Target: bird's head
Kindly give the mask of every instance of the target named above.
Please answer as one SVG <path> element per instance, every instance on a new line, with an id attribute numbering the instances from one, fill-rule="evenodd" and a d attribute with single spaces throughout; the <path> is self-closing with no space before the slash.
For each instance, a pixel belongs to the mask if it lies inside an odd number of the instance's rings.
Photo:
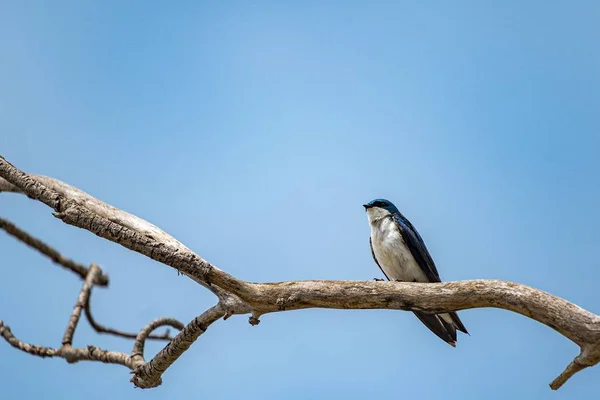
<path id="1" fill-rule="evenodd" d="M 384 199 L 375 199 L 363 205 L 368 215 L 369 221 L 374 221 L 386 217 L 391 214 L 396 214 L 400 212 L 393 203 L 388 200 Z"/>

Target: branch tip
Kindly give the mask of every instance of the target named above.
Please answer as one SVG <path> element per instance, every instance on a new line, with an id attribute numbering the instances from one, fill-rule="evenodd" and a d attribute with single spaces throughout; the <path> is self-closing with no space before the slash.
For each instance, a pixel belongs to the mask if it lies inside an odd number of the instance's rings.
<path id="1" fill-rule="evenodd" d="M 586 368 L 596 365 L 600 360 L 600 351 L 597 346 L 589 345 L 583 347 L 579 355 L 571 362 L 569 364 L 561 374 L 551 382 L 549 386 L 553 390 L 557 390 L 565 384 L 572 376 Z"/>

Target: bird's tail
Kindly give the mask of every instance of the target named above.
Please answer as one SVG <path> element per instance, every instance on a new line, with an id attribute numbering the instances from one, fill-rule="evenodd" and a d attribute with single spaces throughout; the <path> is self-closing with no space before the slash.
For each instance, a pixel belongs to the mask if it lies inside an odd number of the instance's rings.
<path id="1" fill-rule="evenodd" d="M 443 314 L 428 314 L 418 311 L 413 312 L 421 322 L 425 325 L 435 334 L 440 338 L 455 348 L 457 339 L 457 330 L 469 334 L 456 313 L 452 312 Z"/>

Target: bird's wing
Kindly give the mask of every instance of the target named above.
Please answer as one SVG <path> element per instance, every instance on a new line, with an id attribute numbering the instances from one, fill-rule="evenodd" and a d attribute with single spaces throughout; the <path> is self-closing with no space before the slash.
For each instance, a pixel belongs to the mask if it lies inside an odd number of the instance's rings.
<path id="1" fill-rule="evenodd" d="M 436 266 L 423 241 L 419 234 L 409 221 L 401 215 L 392 215 L 396 223 L 404 241 L 418 264 L 426 275 L 430 282 L 441 282 Z M 448 313 L 453 321 L 454 325 L 447 323 L 441 316 L 427 314 L 422 312 L 414 311 L 415 315 L 434 333 L 443 340 L 455 347 L 456 339 L 456 329 L 468 334 L 468 332 L 456 312 Z M 373 259 L 387 279 L 390 280 L 381 267 L 374 254 L 371 237 L 369 241 Z"/>
<path id="2" fill-rule="evenodd" d="M 442 282 L 434 262 L 421 237 L 417 231 L 410 222 L 402 214 L 393 214 L 392 218 L 395 221 L 398 228 L 404 241 L 418 265 L 425 274 L 431 283 Z"/>
<path id="3" fill-rule="evenodd" d="M 373 250 L 372 241 L 370 237 L 369 240 L 372 256 L 375 262 L 378 266 L 384 275 L 388 280 L 388 281 L 390 280 L 388 276 L 385 273 L 381 267 L 381 266 L 377 260 L 375 254 Z"/>
<path id="4" fill-rule="evenodd" d="M 421 237 L 410 221 L 400 214 L 394 214 L 393 217 L 398 227 L 404 241 L 416 261 L 429 280 L 431 283 L 442 282 L 434 262 Z M 435 333 L 443 339 L 449 341 L 438 334 L 440 323 L 445 327 L 448 325 L 442 317 L 437 322 L 430 318 L 421 316 L 417 314 L 418 318 Z M 461 331 L 468 334 L 467 330 L 455 311 L 448 313 L 456 328 Z M 448 330 L 454 341 L 457 335 Z"/>

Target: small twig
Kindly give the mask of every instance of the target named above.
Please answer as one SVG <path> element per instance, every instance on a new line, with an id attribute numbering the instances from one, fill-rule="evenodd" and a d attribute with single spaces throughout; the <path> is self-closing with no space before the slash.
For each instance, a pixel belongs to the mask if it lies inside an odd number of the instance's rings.
<path id="1" fill-rule="evenodd" d="M 164 326 L 170 326 L 180 330 L 184 329 L 184 325 L 179 321 L 175 319 L 171 318 L 160 318 L 151 322 L 144 327 L 138 334 L 135 339 L 131 355 L 135 360 L 141 360 L 143 363 L 144 357 L 144 349 L 146 340 L 150 337 L 151 332 L 159 327 Z"/>
<path id="2" fill-rule="evenodd" d="M 90 271 L 82 286 L 78 299 L 74 307 L 63 337 L 62 342 L 63 346 L 69 346 L 72 344 L 73 336 L 81 315 L 81 311 L 87 302 L 96 277 L 100 274 L 101 270 L 96 264 L 92 264 Z"/>
<path id="3" fill-rule="evenodd" d="M 92 327 L 97 333 L 104 334 L 108 334 L 124 338 L 131 339 L 137 339 L 138 334 L 134 333 L 126 332 L 103 326 L 96 321 L 93 316 L 91 310 L 91 296 L 89 296 L 87 303 L 84 308 L 84 311 L 87 319 Z M 164 340 L 169 341 L 173 339 L 168 328 L 164 333 L 160 334 L 150 334 L 146 339 L 155 340 Z M 182 327 L 184 326 L 181 322 L 177 321 Z"/>
<path id="4" fill-rule="evenodd" d="M 105 363 L 118 364 L 133 369 L 133 361 L 130 355 L 124 353 L 100 349 L 93 346 L 87 346 L 87 348 L 74 348 L 70 346 L 63 346 L 58 349 L 29 344 L 23 342 L 15 337 L 8 326 L 4 325 L 3 321 L 0 320 L 0 334 L 9 344 L 15 348 L 30 354 L 44 358 L 49 357 L 57 357 L 65 359 L 68 363 L 74 363 L 80 361 L 99 361 Z"/>
<path id="5" fill-rule="evenodd" d="M 19 228 L 6 219 L 0 218 L 0 229 L 4 229 L 9 234 L 48 257 L 54 262 L 71 271 L 79 275 L 83 280 L 87 277 L 89 270 L 87 267 L 63 256 L 56 250 L 50 246 Z M 95 283 L 100 286 L 108 286 L 109 278 L 104 274 L 100 274 Z"/>
<path id="6" fill-rule="evenodd" d="M 561 374 L 550 383 L 551 389 L 556 390 L 558 389 L 575 374 L 589 367 L 596 365 L 600 360 L 600 353 L 597 347 L 592 344 L 581 346 L 581 353 L 571 362 L 569 364 Z"/>
<path id="7" fill-rule="evenodd" d="M 580 364 L 576 359 L 571 362 L 559 376 L 553 380 L 550 384 L 551 389 L 556 390 L 560 388 L 564 383 L 576 373 L 588 367 L 587 365 Z"/>
<path id="8" fill-rule="evenodd" d="M 212 323 L 224 316 L 227 312 L 221 304 L 219 303 L 191 321 L 188 325 L 184 327 L 172 341 L 168 344 L 149 362 L 136 367 L 132 372 L 135 375 L 130 379 L 136 387 L 145 388 L 152 388 L 160 385 L 162 381 L 162 375 L 192 344 L 198 337 L 204 333 Z M 136 351 L 134 346 L 134 352 Z"/>
<path id="9" fill-rule="evenodd" d="M 9 327 L 5 325 L 1 319 L 0 322 L 0 335 L 13 347 L 30 354 L 44 358 L 47 357 L 53 357 L 57 356 L 57 350 L 52 348 L 29 344 L 23 342 L 16 338 L 12 333 Z"/>

